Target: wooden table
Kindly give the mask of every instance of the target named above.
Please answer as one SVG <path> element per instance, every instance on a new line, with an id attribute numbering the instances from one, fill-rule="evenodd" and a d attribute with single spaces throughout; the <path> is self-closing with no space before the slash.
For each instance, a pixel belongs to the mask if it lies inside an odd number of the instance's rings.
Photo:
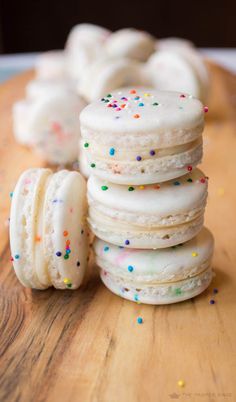
<path id="1" fill-rule="evenodd" d="M 11 118 L 12 103 L 23 96 L 25 83 L 33 76 L 31 72 L 19 76 L 0 86 L 0 231 L 1 235 L 0 250 L 1 315 L 0 324 L 0 402 L 96 402 L 166 402 L 174 400 L 197 402 L 236 402 L 236 321 L 235 316 L 236 292 L 236 136 L 234 115 L 236 99 L 236 78 L 215 66 L 211 66 L 213 76 L 211 97 L 204 138 L 205 157 L 202 167 L 209 178 L 209 198 L 205 222 L 215 235 L 216 246 L 213 264 L 216 276 L 209 290 L 195 299 L 172 305 L 155 307 L 136 304 L 122 299 L 112 294 L 103 286 L 94 270 L 82 288 L 77 291 L 59 291 L 52 289 L 44 291 L 33 291 L 22 287 L 17 280 L 11 267 L 8 234 L 9 196 L 20 173 L 28 167 L 43 166 L 43 162 L 28 150 L 17 145 L 12 137 Z M 214 297 L 216 302 L 213 306 L 208 302 L 213 296 L 213 288 L 220 290 Z M 136 323 L 137 316 L 142 316 L 144 321 L 142 325 Z M 186 383 L 184 387 L 177 386 L 180 379 Z"/>

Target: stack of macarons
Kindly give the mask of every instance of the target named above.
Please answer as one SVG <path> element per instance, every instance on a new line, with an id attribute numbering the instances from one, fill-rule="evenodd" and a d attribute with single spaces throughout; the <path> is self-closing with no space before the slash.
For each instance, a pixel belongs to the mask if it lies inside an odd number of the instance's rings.
<path id="1" fill-rule="evenodd" d="M 204 114 L 206 110 L 200 101 L 186 93 L 157 91 L 149 88 L 124 88 L 106 95 L 83 109 L 80 118 L 83 149 L 90 175 L 88 182 L 88 199 L 89 207 L 88 220 L 91 231 L 97 236 L 94 245 L 95 258 L 100 270 L 101 279 L 111 291 L 127 299 L 142 303 L 161 304 L 177 302 L 196 296 L 209 286 L 212 278 L 211 261 L 214 243 L 212 235 L 203 225 L 205 208 L 207 197 L 207 178 L 203 172 L 196 167 L 202 160 L 202 134 L 204 126 Z"/>

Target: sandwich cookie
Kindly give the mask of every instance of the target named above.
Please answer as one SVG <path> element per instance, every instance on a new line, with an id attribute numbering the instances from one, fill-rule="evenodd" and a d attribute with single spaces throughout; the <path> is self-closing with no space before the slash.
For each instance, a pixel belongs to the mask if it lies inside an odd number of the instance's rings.
<path id="1" fill-rule="evenodd" d="M 13 108 L 13 124 L 15 136 L 18 142 L 31 147 L 46 160 L 53 164 L 69 164 L 75 161 L 78 157 L 78 142 L 80 135 L 79 114 L 86 104 L 84 100 L 68 88 L 56 88 L 50 85 L 50 88 L 44 88 L 39 96 L 34 99 L 28 99 L 18 102 Z"/>
<path id="2" fill-rule="evenodd" d="M 63 79 L 67 77 L 66 58 L 64 51 L 51 51 L 40 54 L 37 58 L 35 66 L 36 73 L 36 77 L 40 79 Z"/>
<path id="3" fill-rule="evenodd" d="M 200 101 L 184 93 L 170 92 L 163 92 L 145 88 L 133 89 L 125 88 L 107 94 L 99 100 L 88 105 L 80 114 L 81 130 L 81 135 L 84 141 L 88 164 L 94 175 L 102 179 L 115 183 L 132 185 L 156 183 L 166 181 L 184 175 L 200 163 L 202 156 L 202 133 L 204 125 L 204 108 Z"/>
<path id="4" fill-rule="evenodd" d="M 93 24 L 79 24 L 73 27 L 68 37 L 65 50 L 67 57 L 67 67 L 68 73 L 72 79 L 76 80 L 76 82 L 79 82 L 89 65 L 102 56 L 104 52 L 104 45 L 106 41 L 110 34 L 109 30 Z"/>
<path id="5" fill-rule="evenodd" d="M 140 86 L 144 84 L 143 79 L 143 70 L 141 64 L 131 60 L 123 58 L 118 59 L 100 59 L 94 62 L 84 73 L 78 85 L 78 92 L 88 102 L 101 98 L 103 94 L 121 87 L 133 85 Z"/>
<path id="6" fill-rule="evenodd" d="M 105 182 L 92 175 L 88 181 L 89 222 L 90 228 L 96 236 L 104 240 L 120 246 L 148 249 L 169 247 L 186 241 L 194 237 L 201 229 L 203 225 L 204 213 L 207 197 L 207 179 L 201 171 L 197 169 L 191 173 L 174 180 L 154 185 L 126 186 Z"/>
<path id="7" fill-rule="evenodd" d="M 208 229 L 203 228 L 201 232 L 193 239 L 183 244 L 174 247 L 157 250 L 146 250 L 121 248 L 96 238 L 94 245 L 95 257 L 96 262 L 100 269 L 100 276 L 105 285 L 114 293 L 129 300 L 142 303 L 153 304 L 167 304 L 182 301 L 196 296 L 204 291 L 209 285 L 212 279 L 211 260 L 213 252 L 214 244 L 213 236 Z"/>
<path id="8" fill-rule="evenodd" d="M 116 58 L 125 57 L 136 60 L 141 61 L 146 61 L 149 57 L 155 50 L 155 38 L 150 35 L 149 33 L 142 31 L 130 28 L 126 28 L 117 31 L 111 34 L 107 40 L 105 48 L 107 55 Z"/>
<path id="9" fill-rule="evenodd" d="M 10 239 L 13 267 L 18 278 L 24 286 L 37 289 L 45 289 L 51 286 L 60 289 L 75 289 L 79 287 L 82 281 L 86 267 L 88 251 L 88 239 L 86 225 L 86 184 L 82 176 L 77 172 L 71 172 L 64 170 L 53 174 L 51 170 L 35 168 L 25 171 L 20 177 L 13 193 L 10 220 Z"/>

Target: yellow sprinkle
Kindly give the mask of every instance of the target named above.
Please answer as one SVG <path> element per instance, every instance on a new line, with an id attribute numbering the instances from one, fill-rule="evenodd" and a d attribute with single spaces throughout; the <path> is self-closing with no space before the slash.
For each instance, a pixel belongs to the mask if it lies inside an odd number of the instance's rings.
<path id="1" fill-rule="evenodd" d="M 192 256 L 194 257 L 198 256 L 198 253 L 196 252 L 192 252 Z"/>
<path id="2" fill-rule="evenodd" d="M 177 384 L 178 384 L 179 387 L 184 387 L 185 385 L 185 384 L 184 380 L 179 380 Z"/>
<path id="3" fill-rule="evenodd" d="M 69 284 L 71 282 L 69 278 L 64 278 L 63 282 L 66 284 Z"/>
<path id="4" fill-rule="evenodd" d="M 150 93 L 145 93 L 144 95 L 145 97 L 149 97 L 150 95 Z"/>
<path id="5" fill-rule="evenodd" d="M 141 190 L 143 190 L 145 187 L 142 185 L 140 185 L 139 188 Z"/>
<path id="6" fill-rule="evenodd" d="M 224 188 L 222 187 L 221 187 L 217 189 L 217 192 L 218 196 L 223 196 L 225 192 Z"/>

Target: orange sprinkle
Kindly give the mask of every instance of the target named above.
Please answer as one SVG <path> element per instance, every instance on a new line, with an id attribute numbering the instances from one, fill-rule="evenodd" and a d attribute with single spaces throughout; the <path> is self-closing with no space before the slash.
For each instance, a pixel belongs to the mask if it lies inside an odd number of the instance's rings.
<path id="1" fill-rule="evenodd" d="M 64 237 L 68 236 L 68 231 L 65 230 L 63 233 L 63 236 L 66 236 Z"/>
<path id="2" fill-rule="evenodd" d="M 132 89 L 134 90 L 130 90 L 130 94 L 136 94 L 136 90 Z"/>
<path id="3" fill-rule="evenodd" d="M 121 108 L 123 108 L 127 105 L 125 104 L 120 105 Z"/>
<path id="4" fill-rule="evenodd" d="M 41 240 L 41 236 L 37 235 L 35 238 L 36 243 L 37 242 L 40 242 Z"/>
<path id="5" fill-rule="evenodd" d="M 155 184 L 154 189 L 158 189 L 156 190 L 160 189 L 160 185 L 156 185 Z"/>
<path id="6" fill-rule="evenodd" d="M 137 119 L 138 118 L 140 118 L 140 115 L 139 114 L 135 114 L 133 117 Z"/>
<path id="7" fill-rule="evenodd" d="M 70 241 L 69 238 L 66 242 L 66 246 L 70 246 Z"/>

